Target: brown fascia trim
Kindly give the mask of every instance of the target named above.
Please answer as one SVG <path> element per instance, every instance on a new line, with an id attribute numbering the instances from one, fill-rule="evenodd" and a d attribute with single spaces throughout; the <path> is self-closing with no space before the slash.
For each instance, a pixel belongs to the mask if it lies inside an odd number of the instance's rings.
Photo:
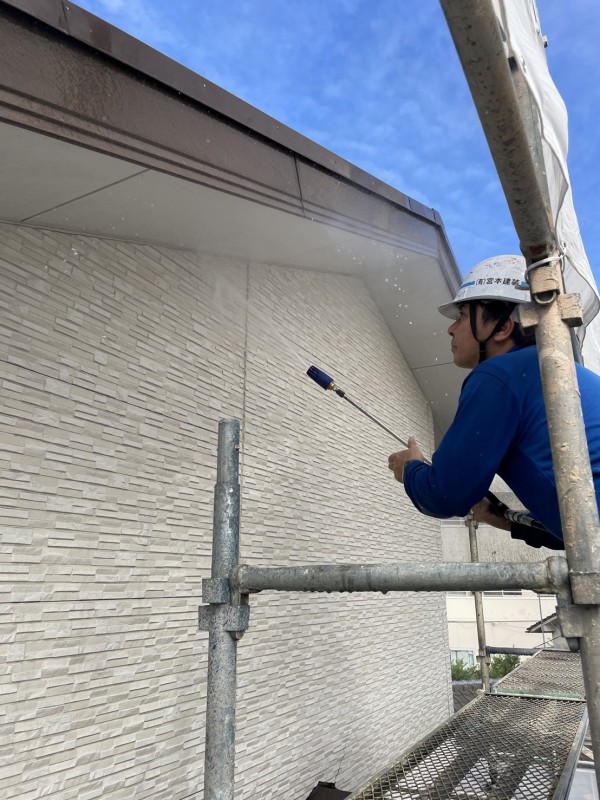
<path id="1" fill-rule="evenodd" d="M 341 177 L 441 227 L 442 223 L 439 213 L 402 193 L 286 126 L 159 52 L 81 8 L 62 0 L 0 0 L 0 4 L 15 9 L 136 71 L 193 100 L 230 121 L 313 164 L 326 170 L 336 177 Z"/>
<path id="2" fill-rule="evenodd" d="M 451 295 L 461 281 L 440 215 L 384 183 L 156 51 L 78 7 L 58 0 L 0 0 L 0 120 L 157 170 L 389 244 L 437 256 Z"/>

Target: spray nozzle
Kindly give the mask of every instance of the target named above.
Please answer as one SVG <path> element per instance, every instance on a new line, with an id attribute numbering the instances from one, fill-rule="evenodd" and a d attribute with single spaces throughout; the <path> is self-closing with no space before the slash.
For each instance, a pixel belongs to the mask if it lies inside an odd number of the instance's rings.
<path id="1" fill-rule="evenodd" d="M 331 377 L 313 365 L 309 367 L 306 374 L 318 384 L 322 388 L 326 390 L 335 390 L 335 382 Z"/>
<path id="2" fill-rule="evenodd" d="M 306 374 L 322 388 L 326 390 L 332 390 L 393 437 L 405 447 L 409 444 L 359 405 L 348 397 L 343 390 L 339 389 L 331 377 L 313 365 L 309 367 Z M 489 491 L 486 496 L 490 501 L 490 510 L 494 513 L 511 521 L 527 525 L 539 530 L 548 532 L 541 523 L 524 513 L 512 511 Z M 431 465 L 431 459 L 423 458 L 426 464 Z"/>

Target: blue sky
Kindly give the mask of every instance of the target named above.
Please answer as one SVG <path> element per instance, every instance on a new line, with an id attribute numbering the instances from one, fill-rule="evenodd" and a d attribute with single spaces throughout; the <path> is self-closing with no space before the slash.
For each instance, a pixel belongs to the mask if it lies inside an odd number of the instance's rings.
<path id="1" fill-rule="evenodd" d="M 80 0 L 79 5 L 141 40 L 342 157 L 441 213 L 459 268 L 464 273 L 478 261 L 497 253 L 518 252 L 518 243 L 500 186 L 438 0 L 192 0 Z M 597 54 L 600 31 L 600 2 L 596 0 L 537 0 L 538 13 L 549 44 L 547 52 L 551 73 L 569 111 L 569 164 L 575 205 L 584 243 L 596 280 L 600 284 L 600 223 L 597 217 L 597 180 L 600 155 L 600 59 Z"/>

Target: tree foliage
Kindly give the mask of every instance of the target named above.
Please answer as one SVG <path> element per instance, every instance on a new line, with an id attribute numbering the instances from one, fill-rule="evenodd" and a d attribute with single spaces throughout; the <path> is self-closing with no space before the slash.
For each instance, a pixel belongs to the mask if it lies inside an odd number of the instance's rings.
<path id="1" fill-rule="evenodd" d="M 490 666 L 490 678 L 498 679 L 509 673 L 519 665 L 520 661 L 519 656 L 508 654 L 498 655 L 493 657 Z"/>
<path id="2" fill-rule="evenodd" d="M 519 656 L 508 654 L 503 655 L 496 655 L 491 659 L 490 670 L 490 678 L 494 679 L 498 679 L 509 673 L 518 666 L 520 661 Z M 481 675 L 479 666 L 468 666 L 463 659 L 459 659 L 451 663 L 451 675 L 453 681 L 470 681 L 481 680 Z"/>
<path id="3" fill-rule="evenodd" d="M 468 666 L 463 659 L 458 659 L 458 660 L 451 662 L 451 675 L 453 681 L 468 681 L 481 680 L 480 671 L 478 666 Z"/>

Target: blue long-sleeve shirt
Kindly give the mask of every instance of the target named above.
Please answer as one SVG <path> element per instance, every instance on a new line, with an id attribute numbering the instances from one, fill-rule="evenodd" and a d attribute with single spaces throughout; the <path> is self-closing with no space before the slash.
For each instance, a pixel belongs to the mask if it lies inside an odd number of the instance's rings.
<path id="1" fill-rule="evenodd" d="M 434 455 L 431 466 L 413 460 L 406 465 L 404 476 L 405 489 L 412 502 L 422 513 L 439 518 L 465 515 L 486 495 L 495 474 L 500 476 L 535 518 L 542 523 L 558 541 L 553 544 L 559 547 L 563 538 L 536 347 L 515 347 L 508 353 L 490 359 L 477 366 L 464 381 L 455 418 Z M 600 496 L 600 376 L 577 364 L 577 376 L 597 500 Z M 547 543 L 530 529 L 512 525 L 513 538 L 523 538 L 536 546 Z"/>

